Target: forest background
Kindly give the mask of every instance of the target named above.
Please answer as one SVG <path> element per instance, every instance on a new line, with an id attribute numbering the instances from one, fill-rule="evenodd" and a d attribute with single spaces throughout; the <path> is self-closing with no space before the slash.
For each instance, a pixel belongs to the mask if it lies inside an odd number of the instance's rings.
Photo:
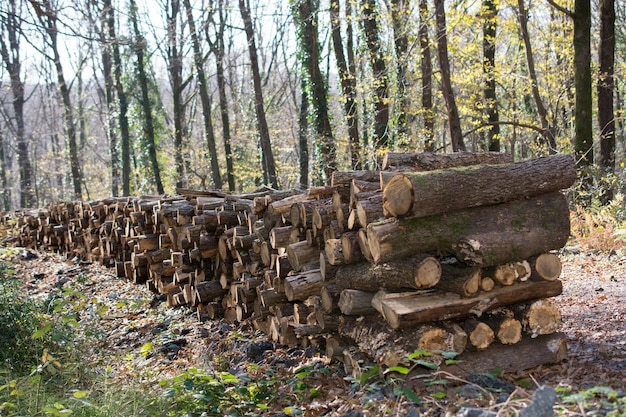
<path id="1" fill-rule="evenodd" d="M 335 169 L 378 169 L 386 151 L 439 152 L 492 150 L 511 153 L 516 161 L 557 152 L 575 153 L 582 180 L 576 195 L 582 202 L 609 201 L 621 188 L 625 157 L 623 114 L 626 65 L 626 1 L 617 0 L 262 0 L 0 0 L 0 177 L 2 210 L 42 206 L 52 201 L 130 195 L 175 193 L 177 188 L 220 189 L 236 192 L 248 191 L 263 184 L 284 189 L 324 183 Z"/>

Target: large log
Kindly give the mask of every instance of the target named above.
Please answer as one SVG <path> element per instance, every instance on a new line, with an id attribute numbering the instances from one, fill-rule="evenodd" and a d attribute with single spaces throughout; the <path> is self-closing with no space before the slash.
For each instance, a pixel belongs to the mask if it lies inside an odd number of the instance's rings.
<path id="1" fill-rule="evenodd" d="M 350 316 L 351 315 L 368 315 L 377 313 L 377 312 L 372 305 L 372 299 L 375 293 L 352 289 L 345 289 L 341 291 L 338 303 L 339 308 L 342 314 Z"/>
<path id="2" fill-rule="evenodd" d="M 513 200 L 527 198 L 568 188 L 575 182 L 577 177 L 574 156 L 567 154 L 558 154 L 516 163 L 495 165 L 479 165 L 426 172 L 407 172 L 395 175 L 383 190 L 383 210 L 386 217 L 423 217 L 477 206 L 498 204 Z"/>
<path id="3" fill-rule="evenodd" d="M 557 331 L 561 324 L 561 314 L 557 307 L 548 300 L 542 299 L 531 303 L 525 306 L 518 306 L 516 310 L 516 315 L 522 323 L 525 332 L 534 338 L 539 335 L 551 334 Z"/>
<path id="4" fill-rule="evenodd" d="M 417 255 L 406 259 L 387 262 L 382 264 L 374 265 L 367 263 L 350 264 L 340 266 L 335 275 L 336 284 L 341 287 L 375 292 L 382 288 L 390 290 L 405 288 L 423 289 L 432 287 L 438 283 L 441 276 L 441 267 L 436 258 L 428 255 Z"/>
<path id="5" fill-rule="evenodd" d="M 435 321 L 467 317 L 474 314 L 479 316 L 487 310 L 538 299 L 556 296 L 562 292 L 562 281 L 552 281 L 535 282 L 533 281 L 521 282 L 511 286 L 498 288 L 486 293 L 481 293 L 474 297 L 464 298 L 457 294 L 449 293 L 439 293 L 427 295 L 420 295 L 383 299 L 381 303 L 385 318 L 393 329 Z"/>
<path id="6" fill-rule="evenodd" d="M 429 171 L 464 166 L 482 164 L 499 164 L 512 162 L 512 157 L 509 153 L 489 152 L 459 152 L 443 154 L 439 154 L 426 152 L 422 153 L 390 152 L 385 154 L 382 165 L 383 170 Z"/>
<path id="7" fill-rule="evenodd" d="M 528 258 L 534 255 L 563 247 L 567 241 L 570 232 L 569 211 L 566 197 L 556 192 L 524 200 L 510 202 L 497 205 L 476 207 L 427 217 L 400 220 L 393 217 L 382 222 L 368 224 L 367 230 L 368 247 L 375 264 L 422 253 L 432 253 L 453 254 L 462 261 L 484 266 L 497 265 Z"/>
<path id="8" fill-rule="evenodd" d="M 459 333 L 450 332 L 442 327 L 430 325 L 417 326 L 409 329 L 394 330 L 389 328 L 383 320 L 375 318 L 365 319 L 346 319 L 340 329 L 340 335 L 352 339 L 361 350 L 376 361 L 390 367 L 410 363 L 409 355 L 420 349 L 431 351 L 462 352 L 465 347 L 464 343 L 459 343 Z"/>

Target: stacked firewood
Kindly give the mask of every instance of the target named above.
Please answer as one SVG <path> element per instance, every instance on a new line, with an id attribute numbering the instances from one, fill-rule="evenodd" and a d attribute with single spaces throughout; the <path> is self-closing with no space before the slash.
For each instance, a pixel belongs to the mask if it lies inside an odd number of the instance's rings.
<path id="1" fill-rule="evenodd" d="M 512 164 L 508 154 L 494 153 L 421 154 L 389 153 L 385 158 L 383 171 L 335 171 L 330 185 L 302 190 L 278 191 L 264 188 L 247 195 L 181 190 L 173 197 L 113 198 L 89 202 L 58 202 L 44 209 L 3 215 L 4 223 L 13 225 L 16 245 L 49 250 L 114 267 L 119 275 L 167 296 L 169 306 L 193 306 L 201 320 L 223 318 L 232 322 L 247 321 L 283 345 L 324 345 L 328 356 L 343 360 L 347 369 L 357 374 L 363 355 L 390 367 L 403 363 L 417 349 L 463 353 L 469 363 L 482 353 L 489 366 L 507 368 L 492 357 L 508 357 L 509 368 L 523 368 L 564 358 L 565 338 L 557 332 L 561 314 L 547 299 L 561 293 L 559 258 L 552 252 L 564 246 L 569 236 L 569 213 L 567 201 L 559 191 L 572 185 L 576 177 L 574 161 L 570 155 L 555 155 Z M 503 356 L 500 346 L 510 346 Z"/>

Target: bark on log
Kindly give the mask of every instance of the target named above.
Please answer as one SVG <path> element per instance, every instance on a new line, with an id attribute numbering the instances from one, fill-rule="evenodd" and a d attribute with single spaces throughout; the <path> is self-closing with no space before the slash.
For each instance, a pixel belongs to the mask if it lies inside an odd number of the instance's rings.
<path id="1" fill-rule="evenodd" d="M 417 255 L 407 259 L 397 260 L 377 265 L 366 263 L 352 264 L 340 266 L 335 276 L 336 284 L 343 288 L 349 288 L 373 292 L 377 291 L 382 288 L 393 290 L 405 288 L 423 289 L 433 287 L 439 282 L 441 275 L 441 266 L 435 257 L 427 255 Z"/>
<path id="2" fill-rule="evenodd" d="M 368 315 L 377 313 L 371 303 L 374 293 L 352 289 L 345 289 L 341 291 L 338 306 L 342 314 L 350 316 L 351 315 Z"/>
<path id="3" fill-rule="evenodd" d="M 383 203 L 383 194 L 380 190 L 373 193 L 365 198 L 359 197 L 356 202 L 355 207 L 358 222 L 361 227 L 365 227 L 370 223 L 378 221 L 384 218 Z"/>
<path id="4" fill-rule="evenodd" d="M 383 159 L 382 169 L 397 171 L 403 170 L 410 171 L 426 171 L 481 164 L 498 164 L 509 163 L 513 161 L 512 157 L 509 153 L 489 152 L 459 152 L 443 154 L 438 154 L 426 152 L 422 153 L 387 152 Z"/>
<path id="5" fill-rule="evenodd" d="M 448 293 L 442 293 L 383 299 L 381 303 L 385 318 L 392 328 L 398 328 L 435 321 L 466 317 L 473 314 L 479 316 L 484 312 L 491 309 L 537 299 L 550 297 L 558 295 L 562 292 L 562 282 L 556 281 L 533 282 L 529 281 L 506 287 L 498 288 L 486 293 L 481 293 L 474 297 L 464 298 L 456 294 Z"/>
<path id="6" fill-rule="evenodd" d="M 368 247 L 376 264 L 421 253 L 431 253 L 454 254 L 460 261 L 485 266 L 503 264 L 521 259 L 526 259 L 538 254 L 563 247 L 567 241 L 570 229 L 568 204 L 565 196 L 559 193 L 551 193 L 529 199 L 490 206 L 483 206 L 421 218 L 399 220 L 394 218 L 368 225 L 367 230 Z"/>
<path id="7" fill-rule="evenodd" d="M 341 237 L 342 251 L 344 262 L 347 264 L 355 263 L 365 259 L 362 253 L 359 245 L 358 236 L 358 232 L 354 231 L 344 233 Z"/>
<path id="8" fill-rule="evenodd" d="M 321 303 L 322 310 L 327 313 L 330 314 L 341 312 L 338 304 L 340 296 L 342 289 L 337 285 L 333 283 L 328 283 L 322 286 L 320 291 Z"/>
<path id="9" fill-rule="evenodd" d="M 336 171 L 332 173 L 331 182 L 331 186 L 335 188 L 341 199 L 345 203 L 349 202 L 351 184 L 353 179 L 371 182 L 379 182 L 379 171 L 360 170 L 362 171 Z"/>
<path id="10" fill-rule="evenodd" d="M 467 297 L 477 294 L 480 288 L 482 273 L 482 269 L 477 267 L 466 267 L 458 265 L 446 264 L 441 264 L 441 277 L 435 288 L 448 292 L 452 292 Z"/>
<path id="11" fill-rule="evenodd" d="M 293 243 L 287 246 L 287 250 L 286 252 L 290 263 L 294 270 L 299 271 L 307 264 L 313 262 L 318 262 L 320 254 L 320 249 L 313 247 L 309 246 L 306 241 L 299 242 Z"/>
<path id="12" fill-rule="evenodd" d="M 285 281 L 285 294 L 290 302 L 298 300 L 303 301 L 312 295 L 318 295 L 323 283 L 320 271 L 318 270 L 314 270 L 298 275 L 288 276 Z"/>
<path id="13" fill-rule="evenodd" d="M 398 174 L 383 189 L 383 209 L 386 217 L 423 217 L 473 207 L 498 204 L 513 200 L 523 199 L 568 188 L 575 182 L 577 177 L 574 156 L 567 154 L 559 154 L 516 163 L 496 165 L 480 165 L 427 172 L 409 172 Z"/>

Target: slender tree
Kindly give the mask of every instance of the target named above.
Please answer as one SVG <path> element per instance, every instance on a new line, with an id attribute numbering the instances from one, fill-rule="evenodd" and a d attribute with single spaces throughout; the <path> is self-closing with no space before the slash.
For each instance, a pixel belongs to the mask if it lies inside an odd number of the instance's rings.
<path id="1" fill-rule="evenodd" d="M 5 153 L 5 141 L 4 136 L 2 130 L 0 130 L 0 184 L 2 188 L 0 199 L 1 203 L 0 207 L 2 211 L 6 211 L 10 210 L 11 206 L 11 190 L 8 185 L 7 172 L 8 172 L 7 159 Z"/>
<path id="2" fill-rule="evenodd" d="M 558 4 L 553 0 L 547 0 L 552 6 L 569 16 L 573 21 L 574 70 L 575 105 L 574 114 L 574 128 L 575 132 L 574 143 L 578 166 L 582 167 L 593 164 L 594 159 L 593 150 L 593 120 L 592 110 L 593 106 L 592 93 L 591 54 L 591 0 L 574 0 L 574 11 L 569 10 Z"/>
<path id="3" fill-rule="evenodd" d="M 375 0 L 362 0 L 361 5 L 363 13 L 362 22 L 364 35 L 369 53 L 370 63 L 375 81 L 374 120 L 374 145 L 376 150 L 383 150 L 389 147 L 390 143 L 389 136 L 389 108 L 388 85 L 388 77 L 384 54 L 380 42 L 377 16 L 378 14 L 378 8 Z"/>
<path id="4" fill-rule="evenodd" d="M 157 151 L 154 127 L 154 119 L 152 109 L 152 102 L 149 95 L 148 77 L 145 68 L 146 64 L 145 59 L 146 41 L 139 27 L 137 12 L 137 8 L 135 0 L 130 0 L 130 18 L 135 35 L 134 44 L 136 59 L 136 74 L 139 84 L 141 97 L 140 102 L 144 118 L 143 123 L 143 141 L 147 148 L 149 162 L 157 192 L 164 195 L 164 190 L 157 155 Z"/>
<path id="5" fill-rule="evenodd" d="M 264 172 L 273 188 L 278 188 L 278 179 L 276 173 L 276 168 L 270 140 L 269 129 L 266 118 L 263 97 L 263 91 L 259 66 L 255 37 L 250 10 L 249 0 L 239 0 L 239 6 L 240 12 L 244 25 L 247 41 L 254 89 L 256 118 L 258 133 L 259 133 L 262 152 L 262 163 Z"/>
<path id="6" fill-rule="evenodd" d="M 531 89 L 536 108 L 539 115 L 543 140 L 543 144 L 547 147 L 550 153 L 555 153 L 557 148 L 555 136 L 556 136 L 555 127 L 549 120 L 548 111 L 541 97 L 539 90 L 537 73 L 536 72 L 533 51 L 527 24 L 528 17 L 524 2 L 524 0 L 518 0 L 518 15 L 522 39 L 524 44 L 528 73 L 531 83 Z"/>
<path id="7" fill-rule="evenodd" d="M 299 182 L 302 189 L 308 188 L 309 184 L 309 161 L 308 138 L 308 124 L 309 102 L 307 92 L 306 80 L 302 77 L 301 82 L 301 93 L 298 124 L 299 164 L 299 175 L 300 179 Z"/>
<path id="8" fill-rule="evenodd" d="M 351 164 L 353 169 L 360 169 L 361 164 L 360 159 L 360 150 L 358 117 L 356 101 L 356 77 L 351 74 L 345 56 L 341 31 L 340 4 L 340 0 L 330 0 L 330 20 L 332 32 L 333 47 L 339 74 L 342 91 L 344 98 L 344 104 L 345 118 L 347 123 L 350 146 Z"/>
<path id="9" fill-rule="evenodd" d="M 204 129 L 205 137 L 209 154 L 213 184 L 218 189 L 222 188 L 222 182 L 219 165 L 212 116 L 212 104 L 204 68 L 204 58 L 200 43 L 191 5 L 190 0 L 184 0 L 189 27 L 194 53 L 194 64 L 200 97 L 203 115 Z"/>
<path id="10" fill-rule="evenodd" d="M 226 13 L 227 5 L 224 0 L 218 0 L 217 10 L 218 20 L 215 35 L 215 41 L 211 42 L 207 32 L 206 37 L 216 61 L 216 74 L 218 87 L 219 103 L 222 125 L 222 133 L 226 160 L 227 180 L 230 191 L 235 191 L 236 187 L 231 140 L 229 110 L 226 88 L 227 89 L 224 65 L 225 55 L 225 45 Z M 208 29 L 208 25 L 204 26 Z"/>
<path id="11" fill-rule="evenodd" d="M 58 36 L 58 20 L 57 11 L 54 9 L 50 0 L 36 2 L 31 0 L 31 4 L 35 10 L 40 23 L 47 33 L 47 46 L 52 55 L 47 57 L 53 62 L 55 68 L 58 86 L 62 101 L 63 106 L 65 130 L 67 136 L 69 152 L 70 166 L 74 196 L 76 200 L 82 200 L 82 190 L 83 176 L 78 155 L 77 135 L 72 102 L 69 86 L 66 82 L 63 71 L 62 62 L 59 51 Z"/>
<path id="12" fill-rule="evenodd" d="M 429 14 L 427 0 L 420 0 L 419 7 L 419 27 L 418 32 L 420 51 L 421 86 L 422 90 L 421 101 L 421 105 L 424 121 L 424 150 L 430 152 L 435 152 L 434 127 L 434 114 L 432 98 L 433 93 L 432 76 L 432 62 L 428 29 Z"/>
<path id="13" fill-rule="evenodd" d="M 447 35 L 445 11 L 444 6 L 444 0 L 435 0 L 435 10 L 437 33 L 437 48 L 442 81 L 443 94 L 448 116 L 448 123 L 450 131 L 452 147 L 454 152 L 466 150 L 462 134 L 458 109 L 452 87 L 450 65 L 448 55 Z"/>
<path id="14" fill-rule="evenodd" d="M 327 95 L 327 86 L 319 66 L 320 58 L 320 50 L 317 27 L 317 13 L 319 5 L 316 0 L 296 0 L 293 4 L 298 23 L 299 41 L 299 46 L 302 57 L 303 65 L 306 72 L 310 91 L 310 98 L 313 105 L 315 131 L 317 135 L 316 147 L 318 148 L 317 157 L 322 164 L 322 168 L 326 179 L 328 180 L 337 167 L 336 156 L 336 149 L 329 114 Z"/>
<path id="15" fill-rule="evenodd" d="M 408 53 L 409 43 L 411 10 L 410 9 L 410 0 L 390 0 L 390 4 L 387 7 L 390 11 L 394 37 L 394 41 L 396 60 L 396 77 L 398 104 L 395 108 L 397 116 L 397 132 L 400 139 L 399 144 L 405 148 L 409 143 L 408 137 L 409 129 L 414 120 L 409 120 L 409 115 L 411 104 L 410 96 L 406 93 L 410 86 L 408 77 L 409 59 Z"/>
<path id="16" fill-rule="evenodd" d="M 608 172 L 614 171 L 615 157 L 615 118 L 613 105 L 615 84 L 614 79 L 615 47 L 615 0 L 600 0 L 600 31 L 599 60 L 599 75 L 597 84 L 598 104 L 598 120 L 600 132 L 600 152 L 599 165 Z"/>
<path id="17" fill-rule="evenodd" d="M 24 112 L 25 97 L 24 92 L 24 82 L 22 76 L 20 50 L 20 38 L 22 34 L 21 25 L 22 19 L 20 9 L 22 3 L 16 0 L 9 0 L 7 13 L 0 13 L 0 52 L 5 66 L 9 75 L 11 86 L 14 128 L 17 145 L 17 152 L 19 172 L 20 192 L 20 207 L 31 207 L 35 205 L 35 196 L 33 192 L 33 173 L 29 153 L 29 144 L 25 135 Z"/>
<path id="18" fill-rule="evenodd" d="M 495 57 L 496 49 L 496 37 L 498 14 L 499 0 L 483 0 L 482 8 L 483 30 L 483 71 L 485 78 L 483 92 L 485 103 L 485 110 L 489 127 L 487 134 L 488 149 L 491 151 L 500 151 L 500 132 L 498 106 L 496 91 Z"/>

